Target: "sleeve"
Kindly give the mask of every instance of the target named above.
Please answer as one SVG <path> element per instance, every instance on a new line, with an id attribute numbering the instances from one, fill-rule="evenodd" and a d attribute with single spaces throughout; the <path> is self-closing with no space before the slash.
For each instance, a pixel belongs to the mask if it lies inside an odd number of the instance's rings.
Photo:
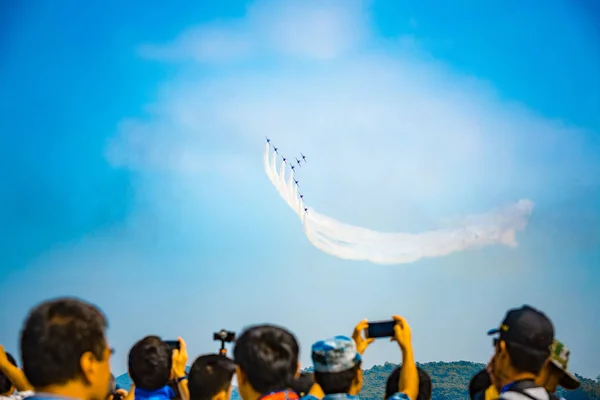
<path id="1" fill-rule="evenodd" d="M 401 392 L 398 392 L 387 398 L 387 400 L 410 400 L 410 399 L 405 393 Z"/>
<path id="2" fill-rule="evenodd" d="M 300 400 L 319 400 L 318 398 L 312 395 L 308 394 L 308 395 L 301 397 Z"/>
<path id="3" fill-rule="evenodd" d="M 36 394 L 32 391 L 20 391 L 22 392 L 17 392 L 14 397 L 16 400 L 20 400 L 25 399 L 28 397 L 34 396 Z"/>

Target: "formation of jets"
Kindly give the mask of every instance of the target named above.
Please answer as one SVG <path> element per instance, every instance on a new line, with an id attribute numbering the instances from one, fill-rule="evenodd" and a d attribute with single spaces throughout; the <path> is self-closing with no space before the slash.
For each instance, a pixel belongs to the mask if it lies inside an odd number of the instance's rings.
<path id="1" fill-rule="evenodd" d="M 273 147 L 274 152 L 280 156 L 285 164 L 290 166 L 292 173 L 295 173 L 295 170 L 296 166 L 302 167 L 302 162 L 306 163 L 306 156 L 301 153 L 300 152 L 301 159 L 294 157 L 296 162 L 294 165 L 293 161 L 288 162 L 289 160 L 285 157 L 284 157 L 278 152 L 278 148 L 271 144 L 271 140 L 267 137 L 265 135 L 266 142 L 272 147 Z M 294 182 L 299 188 L 299 181 L 294 178 Z M 303 199 L 303 195 L 299 193 L 299 196 L 302 201 Z M 308 212 L 308 208 L 304 208 L 304 212 Z"/>

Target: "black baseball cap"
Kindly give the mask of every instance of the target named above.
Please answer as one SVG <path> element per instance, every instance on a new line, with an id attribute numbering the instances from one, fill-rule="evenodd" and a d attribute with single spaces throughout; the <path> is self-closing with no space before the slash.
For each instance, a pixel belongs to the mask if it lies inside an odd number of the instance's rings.
<path id="1" fill-rule="evenodd" d="M 507 313 L 503 321 L 499 327 L 488 331 L 488 335 L 499 334 L 499 339 L 508 342 L 514 342 L 534 350 L 544 351 L 549 353 L 554 339 L 554 328 L 550 319 L 542 312 L 528 305 L 525 305 L 520 308 L 511 309 Z"/>

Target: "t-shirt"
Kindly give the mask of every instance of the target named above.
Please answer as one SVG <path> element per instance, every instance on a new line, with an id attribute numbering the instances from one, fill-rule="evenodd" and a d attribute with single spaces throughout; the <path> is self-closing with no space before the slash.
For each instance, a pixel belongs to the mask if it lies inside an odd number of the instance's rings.
<path id="1" fill-rule="evenodd" d="M 34 395 L 34 391 L 15 391 L 12 395 L 6 396 L 0 396 L 0 400 L 22 400 L 26 398 Z"/>
<path id="2" fill-rule="evenodd" d="M 545 388 L 538 386 L 531 380 L 522 380 L 524 381 L 515 382 L 506 386 L 500 393 L 498 399 L 507 400 L 555 400 L 559 398 L 556 395 L 549 393 Z"/>

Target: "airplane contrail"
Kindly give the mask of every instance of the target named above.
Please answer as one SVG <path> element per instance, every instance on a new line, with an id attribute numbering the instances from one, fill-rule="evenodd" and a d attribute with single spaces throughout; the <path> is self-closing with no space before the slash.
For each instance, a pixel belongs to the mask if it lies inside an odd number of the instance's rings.
<path id="1" fill-rule="evenodd" d="M 302 200 L 298 198 L 297 188 L 294 184 L 292 173 L 286 183 L 285 164 L 281 163 L 279 173 L 276 169 L 276 155 L 271 156 L 268 142 L 265 148 L 264 165 L 266 174 L 281 196 L 300 218 L 307 238 L 315 247 L 326 253 L 342 259 L 369 261 L 378 264 L 399 264 L 415 262 L 420 259 L 444 256 L 452 253 L 486 245 L 501 244 L 511 247 L 517 247 L 515 235 L 516 231 L 525 229 L 535 204 L 531 200 L 522 199 L 512 204 L 496 209 L 484 214 L 467 216 L 461 225 L 453 229 L 440 229 L 416 234 L 388 232 L 380 232 L 361 227 L 350 225 L 318 213 L 313 209 L 304 205 Z M 303 211 L 306 206 L 308 212 Z"/>

